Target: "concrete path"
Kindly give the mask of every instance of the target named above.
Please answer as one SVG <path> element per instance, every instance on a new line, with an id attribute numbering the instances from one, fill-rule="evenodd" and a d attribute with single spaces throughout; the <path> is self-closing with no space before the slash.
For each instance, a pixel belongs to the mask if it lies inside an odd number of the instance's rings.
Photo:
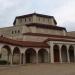
<path id="1" fill-rule="evenodd" d="M 20 66 L 4 66 L 6 67 L 0 66 L 0 75 L 75 75 L 75 64 L 26 64 L 28 65 Z"/>

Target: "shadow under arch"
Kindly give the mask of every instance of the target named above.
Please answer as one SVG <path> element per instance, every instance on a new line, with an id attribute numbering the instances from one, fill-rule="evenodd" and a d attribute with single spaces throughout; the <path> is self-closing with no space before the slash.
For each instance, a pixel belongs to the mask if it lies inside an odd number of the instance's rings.
<path id="1" fill-rule="evenodd" d="M 38 52 L 38 62 L 41 63 L 48 63 L 48 51 L 45 49 L 40 49 Z"/>
<path id="2" fill-rule="evenodd" d="M 60 62 L 59 51 L 59 46 L 58 45 L 54 45 L 53 47 L 54 57 L 54 62 Z"/>
<path id="3" fill-rule="evenodd" d="M 13 51 L 13 64 L 20 64 L 20 49 L 17 47 L 15 47 Z"/>
<path id="4" fill-rule="evenodd" d="M 74 62 L 74 47 L 71 45 L 69 48 L 69 54 L 70 62 Z"/>
<path id="5" fill-rule="evenodd" d="M 11 61 L 11 49 L 8 45 L 4 45 L 1 49 L 1 59 L 7 61 L 9 64 Z"/>
<path id="6" fill-rule="evenodd" d="M 67 62 L 68 58 L 67 60 L 67 48 L 64 44 L 63 46 L 62 44 L 61 51 L 62 62 Z"/>
<path id="7" fill-rule="evenodd" d="M 28 48 L 25 52 L 26 59 L 26 63 L 36 63 L 36 53 L 35 49 L 32 48 Z"/>

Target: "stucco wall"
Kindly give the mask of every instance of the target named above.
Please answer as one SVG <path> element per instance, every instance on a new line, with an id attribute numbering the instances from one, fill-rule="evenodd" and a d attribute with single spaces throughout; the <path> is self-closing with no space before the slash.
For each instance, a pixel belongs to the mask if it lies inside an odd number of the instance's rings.
<path id="1" fill-rule="evenodd" d="M 23 40 L 30 41 L 42 42 L 43 41 L 47 39 L 49 37 L 45 37 L 35 36 L 25 35 L 23 38 Z"/>
<path id="2" fill-rule="evenodd" d="M 26 18 L 22 18 L 16 19 L 16 24 L 14 25 L 24 25 L 29 23 L 33 23 L 33 17 L 24 17 Z M 30 20 L 29 21 L 29 19 L 30 19 Z M 21 20 L 21 21 L 20 22 L 20 20 Z"/>
<path id="3" fill-rule="evenodd" d="M 50 29 L 38 28 L 34 27 L 30 27 L 28 28 L 29 32 L 36 33 L 48 34 L 55 35 L 66 35 L 66 34 L 65 30 L 58 30 Z"/>
<path id="4" fill-rule="evenodd" d="M 0 30 L 0 35 L 2 35 L 6 37 L 19 40 L 37 40 L 38 39 L 40 41 L 47 39 L 48 38 L 43 39 L 43 37 L 38 38 L 37 36 L 36 39 L 33 37 L 32 36 L 28 37 L 27 35 L 23 36 L 23 33 L 29 33 L 27 32 L 34 33 L 38 33 L 45 34 L 58 35 L 65 35 L 66 32 L 63 30 L 62 31 L 60 30 L 46 29 L 33 27 L 21 26 L 14 26 L 10 27 L 2 28 Z M 34 38 L 35 39 L 33 39 L 33 38 Z"/>
<path id="5" fill-rule="evenodd" d="M 15 25 L 23 25 L 31 23 L 38 23 L 51 25 L 57 25 L 54 23 L 54 19 L 52 18 L 41 17 L 39 16 L 34 15 L 32 16 L 20 18 L 17 18 L 16 21 Z"/>
<path id="6" fill-rule="evenodd" d="M 22 39 L 21 33 L 22 35 L 22 28 L 24 27 L 20 26 L 14 26 L 10 27 L 0 28 L 0 36 L 8 37 L 9 38 L 13 38 Z"/>

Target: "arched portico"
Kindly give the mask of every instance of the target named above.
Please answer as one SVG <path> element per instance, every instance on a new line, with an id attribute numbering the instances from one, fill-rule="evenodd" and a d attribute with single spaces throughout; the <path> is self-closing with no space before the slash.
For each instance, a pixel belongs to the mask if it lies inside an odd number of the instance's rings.
<path id="1" fill-rule="evenodd" d="M 36 51 L 32 48 L 28 48 L 25 53 L 26 59 L 26 63 L 36 63 Z"/>
<path id="2" fill-rule="evenodd" d="M 62 62 L 67 62 L 67 48 L 64 44 L 61 48 L 61 52 Z"/>
<path id="3" fill-rule="evenodd" d="M 4 60 L 6 60 L 9 64 L 11 59 L 10 57 L 11 55 L 11 50 L 9 46 L 8 45 L 4 45 L 1 49 L 1 59 Z"/>
<path id="4" fill-rule="evenodd" d="M 38 62 L 41 63 L 48 63 L 48 53 L 46 49 L 40 49 L 38 52 Z"/>
<path id="5" fill-rule="evenodd" d="M 69 48 L 69 56 L 70 62 L 74 62 L 74 47 L 71 45 Z"/>
<path id="6" fill-rule="evenodd" d="M 60 62 L 59 59 L 60 58 L 59 55 L 59 46 L 58 45 L 54 45 L 53 49 L 54 51 L 53 50 L 54 54 L 54 62 Z"/>
<path id="7" fill-rule="evenodd" d="M 13 64 L 20 64 L 20 51 L 18 47 L 15 47 L 13 51 Z"/>

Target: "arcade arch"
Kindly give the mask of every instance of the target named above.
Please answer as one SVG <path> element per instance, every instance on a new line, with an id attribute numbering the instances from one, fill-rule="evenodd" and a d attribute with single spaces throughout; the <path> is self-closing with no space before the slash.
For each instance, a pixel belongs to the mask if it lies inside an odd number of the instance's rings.
<path id="1" fill-rule="evenodd" d="M 61 51 L 62 62 L 67 62 L 67 48 L 64 44 L 63 46 L 62 44 Z"/>
<path id="2" fill-rule="evenodd" d="M 9 64 L 11 59 L 11 57 L 10 59 L 11 55 L 11 49 L 8 45 L 4 45 L 1 49 L 1 59 L 4 60 L 6 60 Z"/>
<path id="3" fill-rule="evenodd" d="M 41 63 L 48 63 L 48 51 L 45 49 L 40 49 L 38 52 L 38 62 Z"/>
<path id="4" fill-rule="evenodd" d="M 13 51 L 13 64 L 20 64 L 20 49 L 17 47 L 15 47 Z"/>
<path id="5" fill-rule="evenodd" d="M 59 46 L 58 45 L 54 45 L 53 47 L 54 57 L 54 62 L 59 62 L 60 61 L 59 58 L 60 58 L 59 55 Z"/>
<path id="6" fill-rule="evenodd" d="M 28 48 L 25 52 L 26 59 L 26 63 L 36 63 L 36 51 L 32 48 Z"/>
<path id="7" fill-rule="evenodd" d="M 74 47 L 71 45 L 69 48 L 69 56 L 70 62 L 74 62 Z"/>

